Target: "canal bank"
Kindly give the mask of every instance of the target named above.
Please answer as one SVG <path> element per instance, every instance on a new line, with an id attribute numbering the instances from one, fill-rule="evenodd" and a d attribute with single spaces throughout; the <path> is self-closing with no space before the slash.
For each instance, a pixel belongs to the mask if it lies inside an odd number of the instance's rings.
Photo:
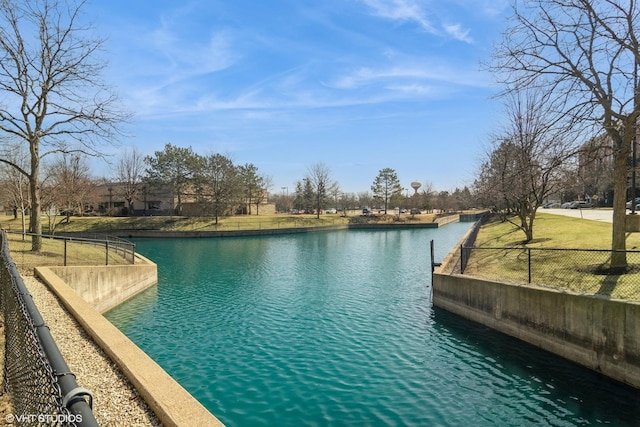
<path id="1" fill-rule="evenodd" d="M 433 305 L 462 317 L 524 341 L 635 388 L 640 388 L 640 303 L 613 299 L 600 296 L 583 295 L 564 290 L 559 290 L 531 285 L 509 283 L 452 273 L 459 251 L 455 248 L 433 272 Z"/>
<path id="2" fill-rule="evenodd" d="M 443 259 L 470 227 L 461 223 L 432 230 L 355 230 L 351 232 L 312 233 L 266 238 L 137 240 L 138 251 L 158 263 L 160 282 L 157 298 L 140 295 L 105 315 L 225 423 L 236 425 L 299 425 L 303 423 L 325 424 L 340 419 L 339 424 L 394 425 L 548 425 L 548 420 L 555 420 L 554 425 L 574 425 L 599 419 L 621 426 L 632 425 L 637 413 L 630 399 L 612 403 L 591 391 L 598 390 L 610 396 L 629 395 L 629 389 L 590 371 L 498 333 L 460 321 L 460 334 L 453 333 L 442 311 L 433 311 L 429 290 L 428 241 L 436 239 L 436 259 Z M 478 341 L 487 341 L 487 346 L 478 346 Z"/>
<path id="3" fill-rule="evenodd" d="M 216 418 L 163 370 L 160 366 L 109 322 L 102 314 L 133 297 L 157 285 L 157 265 L 139 254 L 135 254 L 135 263 L 128 265 L 74 266 L 36 267 L 34 273 L 36 278 L 45 284 L 56 296 L 82 328 L 120 370 L 141 396 L 164 426 L 179 426 L 193 423 L 199 425 L 222 425 Z"/>
<path id="4" fill-rule="evenodd" d="M 179 231 L 144 228 L 120 228 L 113 230 L 97 230 L 101 234 L 128 239 L 145 238 L 174 238 L 178 239 L 187 238 L 247 237 L 313 233 L 318 232 L 327 232 L 341 230 L 382 229 L 386 230 L 403 229 L 437 228 L 453 222 L 473 222 L 487 213 L 483 212 L 478 214 L 440 214 L 434 218 L 432 222 L 411 222 L 404 219 L 391 221 L 393 215 L 389 215 L 389 221 L 374 222 L 370 221 L 356 222 L 348 224 L 318 226 L 278 227 L 271 227 L 233 230 L 201 230 Z M 82 236 L 86 232 L 58 232 L 62 236 Z"/>
<path id="5" fill-rule="evenodd" d="M 199 425 L 212 425 L 219 424 L 218 420 L 200 404 L 130 340 L 108 322 L 101 314 L 157 284 L 157 265 L 136 253 L 134 265 L 36 267 L 35 274 L 57 297 L 69 312 L 88 334 L 120 369 L 120 370 L 135 387 L 164 425 L 185 425 L 196 420 Z M 448 216 L 432 224 L 402 224 L 387 226 L 381 224 L 377 226 L 324 227 L 318 228 L 277 230 L 287 234 L 305 233 L 351 229 L 437 228 L 439 223 L 444 224 L 458 221 L 458 216 Z M 186 233 L 187 237 L 231 237 L 257 235 L 267 236 L 273 234 L 273 230 L 259 230 L 250 232 L 212 233 Z M 186 237 L 181 234 L 169 233 L 169 237 Z M 155 235 L 152 237 L 168 237 Z"/>

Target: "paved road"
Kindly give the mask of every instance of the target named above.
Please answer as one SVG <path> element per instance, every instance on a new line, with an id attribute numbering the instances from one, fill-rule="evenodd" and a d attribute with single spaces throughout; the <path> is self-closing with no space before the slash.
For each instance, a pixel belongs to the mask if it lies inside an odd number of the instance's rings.
<path id="1" fill-rule="evenodd" d="M 588 208 L 586 209 L 541 209 L 537 212 L 560 215 L 568 216 L 586 219 L 602 221 L 607 222 L 612 222 L 613 209 L 607 208 Z"/>

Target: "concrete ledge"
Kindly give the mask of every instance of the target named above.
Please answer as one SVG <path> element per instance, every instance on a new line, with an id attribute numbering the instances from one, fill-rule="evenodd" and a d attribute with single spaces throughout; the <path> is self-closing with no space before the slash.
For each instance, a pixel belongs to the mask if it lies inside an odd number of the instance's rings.
<path id="1" fill-rule="evenodd" d="M 35 275 L 45 282 L 89 335 L 117 365 L 165 426 L 222 426 L 223 424 L 169 375 L 153 360 L 97 311 L 77 294 L 59 277 L 48 267 L 36 267 Z"/>
<path id="2" fill-rule="evenodd" d="M 299 227 L 275 229 L 247 230 L 209 231 L 172 231 L 146 230 L 119 230 L 111 232 L 106 231 L 102 233 L 124 238 L 207 238 L 261 236 L 281 235 L 292 234 L 309 233 L 357 229 L 401 229 L 424 228 L 437 228 L 451 222 L 455 222 L 459 220 L 459 215 L 450 215 L 452 216 L 443 217 L 432 223 L 384 223 L 350 224 L 312 227 Z M 70 236 L 74 233 L 65 233 Z"/>
<path id="3" fill-rule="evenodd" d="M 636 388 L 640 387 L 640 303 L 607 299 L 603 297 L 579 295 L 571 292 L 533 286 L 504 283 L 465 275 L 445 274 L 437 270 L 433 276 L 433 304 L 455 314 L 517 338 Z"/>
<path id="4" fill-rule="evenodd" d="M 136 254 L 136 263 L 131 265 L 76 266 L 62 266 L 48 267 L 51 271 L 59 277 L 83 299 L 101 313 L 105 312 L 152 286 L 157 284 L 157 265 L 141 255 Z"/>
<path id="5" fill-rule="evenodd" d="M 455 222 L 459 222 L 461 220 L 461 216 L 458 214 L 453 214 L 451 215 L 447 215 L 436 218 L 434 222 L 438 224 L 438 226 L 442 226 L 451 223 Z"/>
<path id="6" fill-rule="evenodd" d="M 625 227 L 625 231 L 630 232 L 636 232 L 640 231 L 640 214 L 633 215 L 629 214 L 626 215 Z"/>

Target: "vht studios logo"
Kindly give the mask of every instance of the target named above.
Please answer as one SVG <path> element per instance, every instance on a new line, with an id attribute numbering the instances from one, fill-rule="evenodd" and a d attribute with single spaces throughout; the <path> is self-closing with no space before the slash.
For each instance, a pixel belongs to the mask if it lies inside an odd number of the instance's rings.
<path id="1" fill-rule="evenodd" d="M 13 414 L 9 414 L 4 417 L 7 424 L 20 423 L 20 424 L 24 423 L 53 424 L 57 424 L 82 423 L 82 414 L 19 414 L 21 415 Z"/>

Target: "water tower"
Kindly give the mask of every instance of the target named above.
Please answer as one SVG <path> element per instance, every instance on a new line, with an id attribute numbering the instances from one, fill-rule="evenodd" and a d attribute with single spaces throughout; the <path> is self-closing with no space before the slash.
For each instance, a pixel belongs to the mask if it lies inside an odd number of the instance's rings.
<path id="1" fill-rule="evenodd" d="M 421 183 L 416 181 L 415 181 L 411 183 L 411 186 L 414 190 L 414 195 L 417 195 L 418 190 L 421 186 Z"/>

